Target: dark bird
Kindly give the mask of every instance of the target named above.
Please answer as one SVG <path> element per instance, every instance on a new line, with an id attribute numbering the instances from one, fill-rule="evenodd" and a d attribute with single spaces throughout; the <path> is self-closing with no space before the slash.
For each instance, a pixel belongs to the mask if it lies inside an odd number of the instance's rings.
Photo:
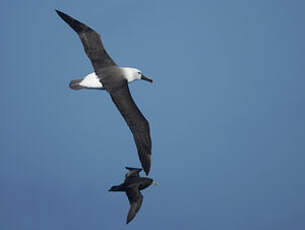
<path id="1" fill-rule="evenodd" d="M 130 208 L 127 216 L 127 220 L 126 222 L 127 224 L 134 218 L 136 214 L 139 210 L 142 204 L 143 200 L 143 196 L 140 191 L 148 187 L 153 184 L 157 185 L 157 184 L 153 179 L 146 177 L 140 177 L 139 174 L 142 169 L 126 167 L 129 171 L 125 176 L 125 178 L 124 183 L 121 184 L 116 186 L 112 186 L 109 190 L 110 191 L 121 192 L 125 192 L 128 198 L 130 204 Z"/>
<path id="2" fill-rule="evenodd" d="M 138 108 L 131 96 L 128 85 L 129 82 L 140 79 L 152 82 L 152 79 L 144 76 L 140 70 L 128 67 L 119 67 L 116 64 L 108 54 L 104 48 L 99 34 L 91 28 L 66 14 L 57 10 L 56 9 L 57 14 L 77 33 L 81 40 L 85 51 L 93 66 L 95 71 L 82 79 L 76 80 L 72 80 L 70 83 L 70 88 L 76 90 L 86 88 L 105 89 L 110 95 L 115 104 L 128 125 L 133 135 L 139 156 L 143 169 L 148 176 L 151 166 L 151 141 L 149 124 Z"/>

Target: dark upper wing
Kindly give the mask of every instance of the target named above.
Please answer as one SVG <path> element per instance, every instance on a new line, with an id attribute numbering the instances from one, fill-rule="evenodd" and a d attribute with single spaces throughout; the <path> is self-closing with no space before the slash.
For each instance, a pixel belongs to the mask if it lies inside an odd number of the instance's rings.
<path id="1" fill-rule="evenodd" d="M 137 168 L 125 167 L 128 171 L 129 169 L 128 173 L 126 173 L 125 177 L 126 179 L 132 177 L 139 177 L 139 173 L 143 170 L 141 168 Z"/>
<path id="2" fill-rule="evenodd" d="M 129 167 L 125 167 L 127 170 L 132 171 L 138 171 L 138 172 L 142 171 L 142 168 L 137 168 Z"/>
<path id="3" fill-rule="evenodd" d="M 78 34 L 81 40 L 87 55 L 91 61 L 96 73 L 99 69 L 111 66 L 116 65 L 115 63 L 108 54 L 104 48 L 99 34 L 95 31 L 86 25 L 73 18 L 66 14 L 60 11 L 56 10 L 57 14 Z"/>
<path id="4" fill-rule="evenodd" d="M 145 118 L 137 107 L 132 98 L 128 87 L 127 82 L 120 87 L 110 92 L 111 97 L 113 101 L 116 105 L 122 115 L 127 123 L 130 129 L 133 134 L 134 138 L 137 148 L 139 157 L 143 168 L 146 174 L 148 174 L 150 170 L 151 162 L 151 141 L 149 125 L 148 121 Z"/>
<path id="5" fill-rule="evenodd" d="M 127 224 L 134 218 L 136 214 L 139 210 L 142 204 L 143 200 L 143 196 L 140 192 L 138 188 L 138 186 L 134 185 L 134 186 L 127 188 L 126 193 L 127 196 L 130 204 L 130 207 L 127 218 Z"/>

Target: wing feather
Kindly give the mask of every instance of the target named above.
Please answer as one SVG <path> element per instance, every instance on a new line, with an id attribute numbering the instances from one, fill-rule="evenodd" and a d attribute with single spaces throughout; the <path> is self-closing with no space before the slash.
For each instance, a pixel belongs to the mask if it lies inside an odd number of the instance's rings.
<path id="1" fill-rule="evenodd" d="M 127 82 L 119 88 L 114 91 L 111 91 L 110 94 L 113 101 L 124 118 L 128 125 L 133 135 L 136 145 L 139 157 L 143 168 L 147 176 L 150 170 L 151 162 L 151 141 L 149 124 L 145 117 L 142 114 L 133 100 L 128 87 Z"/>
<path id="2" fill-rule="evenodd" d="M 140 191 L 139 192 L 138 186 L 133 186 L 129 188 L 128 188 L 126 192 L 126 194 L 128 198 L 130 204 L 130 208 L 127 216 L 127 220 L 126 223 L 128 224 L 135 216 L 141 207 L 143 200 L 143 196 Z"/>
<path id="3" fill-rule="evenodd" d="M 85 51 L 91 62 L 94 68 L 95 72 L 98 72 L 101 68 L 105 68 L 111 66 L 116 66 L 115 62 L 112 59 L 105 50 L 103 45 L 99 34 L 95 31 L 86 25 L 82 23 L 68 15 L 60 11 L 56 10 L 57 14 L 79 35 Z"/>
<path id="4" fill-rule="evenodd" d="M 142 168 L 137 168 L 125 167 L 128 171 L 129 169 L 128 173 L 125 174 L 125 179 L 128 179 L 132 177 L 139 177 L 139 174 L 142 170 Z"/>

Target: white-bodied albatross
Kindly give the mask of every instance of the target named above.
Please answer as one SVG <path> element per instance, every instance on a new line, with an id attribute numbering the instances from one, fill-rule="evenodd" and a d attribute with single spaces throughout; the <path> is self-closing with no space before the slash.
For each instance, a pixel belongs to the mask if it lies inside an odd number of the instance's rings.
<path id="1" fill-rule="evenodd" d="M 74 89 L 91 88 L 96 88 L 105 89 L 110 95 L 115 104 L 127 123 L 133 135 L 136 145 L 139 157 L 143 168 L 146 174 L 148 175 L 151 165 L 151 140 L 149 126 L 148 122 L 137 107 L 131 96 L 128 86 L 128 82 L 140 79 L 146 80 L 152 83 L 152 80 L 142 74 L 140 70 L 134 68 L 122 67 L 117 66 L 108 54 L 104 48 L 99 34 L 89 27 L 66 14 L 57 10 L 56 9 L 57 14 L 78 34 L 84 47 L 84 49 L 94 68 L 95 72 L 90 74 L 84 78 L 79 80 L 72 80 L 70 83 L 70 88 Z"/>

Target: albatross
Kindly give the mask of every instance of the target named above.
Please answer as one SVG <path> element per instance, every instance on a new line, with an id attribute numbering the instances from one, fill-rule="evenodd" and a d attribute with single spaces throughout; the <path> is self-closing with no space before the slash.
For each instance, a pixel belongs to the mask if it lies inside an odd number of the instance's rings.
<path id="1" fill-rule="evenodd" d="M 81 79 L 71 81 L 69 85 L 71 89 L 75 90 L 84 89 L 104 89 L 109 93 L 113 101 L 128 125 L 133 135 L 141 164 L 146 174 L 148 175 L 151 167 L 151 141 L 149 123 L 140 111 L 131 96 L 128 85 L 130 82 L 141 79 L 152 83 L 153 81 L 136 68 L 126 67 L 119 67 L 112 59 L 106 51 L 102 43 L 100 35 L 95 31 L 86 25 L 66 14 L 56 9 L 57 14 L 78 34 L 83 45 L 84 49 L 94 68 L 94 72 Z"/>
<path id="2" fill-rule="evenodd" d="M 124 183 L 121 184 L 116 186 L 112 186 L 109 190 L 109 191 L 116 192 L 125 192 L 128 198 L 130 204 L 130 208 L 128 213 L 127 218 L 126 224 L 128 224 L 135 216 L 139 210 L 142 204 L 143 200 L 143 196 L 140 191 L 154 184 L 154 185 L 158 185 L 153 179 L 146 177 L 140 177 L 139 174 L 140 173 L 142 169 L 138 168 L 134 168 L 126 167 L 127 170 L 129 170 L 127 174 L 126 172 Z"/>

